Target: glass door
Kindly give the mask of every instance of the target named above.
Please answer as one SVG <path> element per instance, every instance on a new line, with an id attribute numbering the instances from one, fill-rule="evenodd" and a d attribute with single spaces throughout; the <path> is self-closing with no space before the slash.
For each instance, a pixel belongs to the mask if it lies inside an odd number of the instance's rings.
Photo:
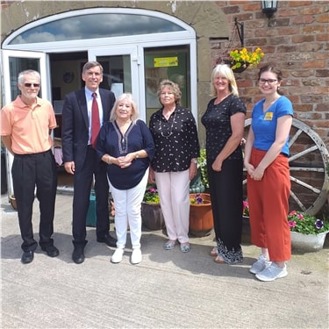
<path id="1" fill-rule="evenodd" d="M 8 104 L 12 101 L 19 95 L 19 91 L 17 87 L 17 81 L 18 75 L 22 70 L 32 69 L 40 72 L 41 80 L 40 97 L 50 100 L 49 70 L 47 64 L 47 56 L 45 53 L 24 51 L 2 50 L 1 54 L 2 58 L 4 95 L 4 104 Z M 7 174 L 8 192 L 9 198 L 14 194 L 11 174 L 11 170 L 13 159 L 13 155 L 6 151 Z"/>
<path id="2" fill-rule="evenodd" d="M 123 93 L 132 93 L 140 112 L 141 119 L 145 119 L 145 114 L 140 109 L 140 92 L 138 80 L 140 78 L 138 72 L 139 66 L 137 46 L 130 46 L 128 47 L 112 47 L 109 49 L 97 49 L 88 52 L 89 60 L 95 60 L 102 64 L 104 70 L 103 77 L 103 81 L 100 87 L 111 90 L 115 95 L 117 97 Z"/>

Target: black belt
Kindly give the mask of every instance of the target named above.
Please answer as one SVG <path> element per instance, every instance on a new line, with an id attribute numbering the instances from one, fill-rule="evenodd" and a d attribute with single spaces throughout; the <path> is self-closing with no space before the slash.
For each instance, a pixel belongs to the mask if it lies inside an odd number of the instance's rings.
<path id="1" fill-rule="evenodd" d="M 49 150 L 42 152 L 37 153 L 25 154 L 14 154 L 14 157 L 20 158 L 25 157 L 30 157 L 42 155 L 46 154 L 52 151 L 51 150 L 50 148 Z"/>

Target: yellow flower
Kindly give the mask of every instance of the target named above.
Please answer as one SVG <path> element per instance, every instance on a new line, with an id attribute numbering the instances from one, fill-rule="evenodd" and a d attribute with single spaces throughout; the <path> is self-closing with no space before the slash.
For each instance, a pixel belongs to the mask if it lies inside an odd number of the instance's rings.
<path id="1" fill-rule="evenodd" d="M 249 65 L 251 66 L 259 64 L 263 57 L 264 57 L 264 52 L 263 54 L 262 49 L 258 47 L 255 51 L 248 51 L 245 47 L 240 50 L 233 50 L 230 52 L 230 56 L 233 63 L 233 66 L 231 67 L 233 70 L 242 66 Z"/>

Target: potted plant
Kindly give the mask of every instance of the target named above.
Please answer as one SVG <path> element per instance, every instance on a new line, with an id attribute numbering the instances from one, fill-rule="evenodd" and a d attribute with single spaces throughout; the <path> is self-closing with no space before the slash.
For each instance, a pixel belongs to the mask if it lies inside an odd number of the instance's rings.
<path id="1" fill-rule="evenodd" d="M 160 205 L 160 201 L 157 189 L 155 184 L 148 184 L 146 189 L 141 207 L 142 224 L 150 230 L 158 230 L 163 229 L 165 225 L 163 216 Z"/>
<path id="2" fill-rule="evenodd" d="M 213 216 L 212 212 L 210 194 L 206 193 L 190 193 L 190 213 L 189 224 L 190 222 L 189 230 L 192 235 L 199 237 L 205 236 L 209 235 L 213 227 Z"/>
<path id="3" fill-rule="evenodd" d="M 229 58 L 228 61 L 233 71 L 238 73 L 242 72 L 250 66 L 254 66 L 260 63 L 264 56 L 262 49 L 258 47 L 253 51 L 249 51 L 245 48 L 232 50 L 229 54 Z"/>
<path id="4" fill-rule="evenodd" d="M 249 204 L 247 199 L 245 200 L 243 200 L 243 218 L 245 219 L 249 219 Z"/>
<path id="5" fill-rule="evenodd" d="M 243 204 L 242 223 L 242 236 L 241 238 L 243 243 L 245 243 L 250 244 L 251 242 L 251 238 L 250 240 L 251 235 L 249 217 L 249 203 L 247 199 L 245 199 L 244 201 L 243 199 Z"/>
<path id="6" fill-rule="evenodd" d="M 302 249 L 306 251 L 314 251 L 322 249 L 325 241 L 326 236 L 329 231 L 329 224 L 320 219 L 318 219 L 314 216 L 298 211 L 294 210 L 289 213 L 288 218 L 288 223 L 290 228 L 291 234 L 291 238 L 292 246 L 298 249 Z"/>

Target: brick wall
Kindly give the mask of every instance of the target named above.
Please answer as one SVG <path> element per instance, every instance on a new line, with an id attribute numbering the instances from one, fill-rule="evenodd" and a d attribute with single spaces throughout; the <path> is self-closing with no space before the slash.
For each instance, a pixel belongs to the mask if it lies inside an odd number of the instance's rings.
<path id="1" fill-rule="evenodd" d="M 282 91 L 294 103 L 295 117 L 307 124 L 320 135 L 328 149 L 329 141 L 329 29 L 329 1 L 278 1 L 278 10 L 270 20 L 261 12 L 261 1 L 220 1 L 216 3 L 227 16 L 228 21 L 233 25 L 234 18 L 237 17 L 238 21 L 244 23 L 245 37 L 244 46 L 250 49 L 261 47 L 265 54 L 262 63 L 273 62 L 282 70 L 284 77 L 282 85 Z M 260 97 L 256 82 L 258 69 L 249 69 L 242 73 L 236 75 L 240 93 L 246 102 L 249 112 L 253 105 Z M 212 45 L 213 60 L 216 61 L 216 53 L 220 53 L 225 45 L 217 43 Z"/>

